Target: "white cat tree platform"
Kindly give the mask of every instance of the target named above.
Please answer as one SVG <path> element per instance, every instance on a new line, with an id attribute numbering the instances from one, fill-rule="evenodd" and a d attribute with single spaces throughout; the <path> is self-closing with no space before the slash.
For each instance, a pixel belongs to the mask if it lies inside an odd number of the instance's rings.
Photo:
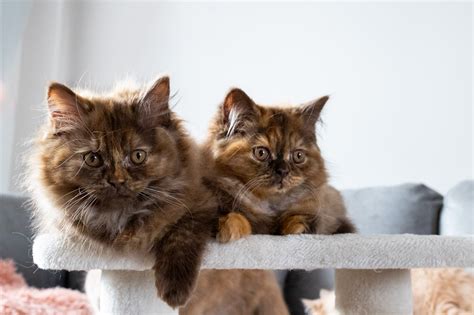
<path id="1" fill-rule="evenodd" d="M 203 264 L 202 269 L 303 269 L 336 268 L 336 306 L 341 314 L 412 314 L 412 304 L 410 275 L 409 268 L 474 267 L 474 236 L 454 237 L 449 236 L 393 235 L 382 235 L 366 236 L 348 234 L 330 236 L 310 235 L 280 236 L 271 236 L 265 235 L 251 236 L 229 244 L 210 243 Z M 152 258 L 139 255 L 118 253 L 108 248 L 98 251 L 87 244 L 77 243 L 54 234 L 43 234 L 34 239 L 33 254 L 35 263 L 43 269 L 87 270 L 102 269 L 100 296 L 100 312 L 104 314 L 178 314 L 178 310 L 173 310 L 156 297 L 153 274 L 150 270 L 153 264 Z"/>

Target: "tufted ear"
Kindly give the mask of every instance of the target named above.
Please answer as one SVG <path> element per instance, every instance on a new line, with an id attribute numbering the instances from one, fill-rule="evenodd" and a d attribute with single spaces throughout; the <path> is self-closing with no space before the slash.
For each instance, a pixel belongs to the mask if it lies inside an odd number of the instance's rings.
<path id="1" fill-rule="evenodd" d="M 155 80 L 146 91 L 139 105 L 138 111 L 141 125 L 145 128 L 153 128 L 159 126 L 169 126 L 170 120 L 171 118 L 169 106 L 170 90 L 170 83 L 168 75 Z"/>
<path id="2" fill-rule="evenodd" d="M 228 127 L 227 135 L 232 135 L 239 127 L 243 121 L 247 121 L 252 119 L 256 115 L 256 111 L 255 104 L 251 98 L 243 91 L 237 88 L 233 88 L 228 92 L 222 105 L 222 120 L 224 124 Z"/>
<path id="3" fill-rule="evenodd" d="M 57 82 L 53 82 L 48 86 L 47 99 L 50 117 L 56 132 L 63 132 L 72 129 L 76 126 L 81 123 L 81 119 L 90 109 L 88 105 L 83 99 L 66 86 Z"/>
<path id="4" fill-rule="evenodd" d="M 306 103 L 302 105 L 301 106 L 299 110 L 302 116 L 305 121 L 305 125 L 313 127 L 316 123 L 320 116 L 320 114 L 327 101 L 329 100 L 329 96 L 324 96 L 316 100 Z"/>

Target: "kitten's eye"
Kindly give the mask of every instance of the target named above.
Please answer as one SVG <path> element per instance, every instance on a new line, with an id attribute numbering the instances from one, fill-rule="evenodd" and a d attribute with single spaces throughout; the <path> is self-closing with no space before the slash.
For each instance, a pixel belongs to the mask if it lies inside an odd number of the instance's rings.
<path id="1" fill-rule="evenodd" d="M 269 150 L 267 148 L 263 147 L 256 147 L 253 149 L 253 153 L 256 159 L 263 162 L 264 161 L 265 161 L 269 158 L 270 154 Z"/>
<path id="2" fill-rule="evenodd" d="M 292 155 L 293 161 L 297 164 L 303 163 L 305 161 L 306 157 L 305 153 L 301 150 L 295 150 Z"/>
<path id="3" fill-rule="evenodd" d="M 135 150 L 131 153 L 130 157 L 131 161 L 135 164 L 137 165 L 141 164 L 145 161 L 146 157 L 147 156 L 145 151 L 143 150 Z"/>
<path id="4" fill-rule="evenodd" d="M 87 165 L 91 167 L 95 167 L 95 168 L 99 167 L 103 165 L 103 160 L 100 154 L 95 152 L 90 152 L 84 155 L 84 160 Z"/>

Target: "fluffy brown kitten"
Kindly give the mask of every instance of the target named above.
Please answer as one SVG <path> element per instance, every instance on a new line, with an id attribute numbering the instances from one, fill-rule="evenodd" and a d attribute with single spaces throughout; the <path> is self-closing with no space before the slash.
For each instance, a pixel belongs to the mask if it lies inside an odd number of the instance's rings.
<path id="1" fill-rule="evenodd" d="M 473 314 L 474 310 L 474 276 L 460 269 L 415 269 L 411 271 L 412 280 L 413 302 L 413 314 L 418 315 L 466 315 Z M 306 307 L 309 315 L 336 315 L 340 314 L 335 307 L 335 296 L 334 291 L 321 290 L 320 299 L 316 300 L 303 300 L 303 303 Z"/>
<path id="2" fill-rule="evenodd" d="M 273 273 L 268 271 L 260 270 L 232 270 L 201 270 L 196 289 L 187 305 L 179 311 L 179 315 L 247 315 L 251 314 L 256 315 L 287 315 L 289 314 L 280 289 Z"/>
<path id="3" fill-rule="evenodd" d="M 323 107 L 328 100 L 327 96 L 300 106 L 284 108 L 280 107 L 266 107 L 258 105 L 240 89 L 233 89 L 227 95 L 213 123 L 206 146 L 210 155 L 207 159 L 214 162 L 215 175 L 207 181 L 220 199 L 220 213 L 218 239 L 223 242 L 238 239 L 251 233 L 278 234 L 290 234 L 309 233 L 326 234 L 354 232 L 354 227 L 346 216 L 345 206 L 339 192 L 327 184 L 328 177 L 320 150 L 317 144 L 315 126 Z"/>
<path id="4" fill-rule="evenodd" d="M 163 77 L 147 88 L 123 87 L 106 94 L 96 94 L 86 91 L 74 91 L 59 83 L 50 84 L 48 92 L 49 119 L 35 145 L 35 152 L 30 164 L 31 174 L 31 188 L 37 207 L 34 220 L 39 234 L 56 229 L 71 236 L 109 246 L 120 250 L 137 249 L 148 252 L 155 256 L 155 276 L 159 296 L 171 306 L 176 307 L 186 302 L 195 284 L 205 243 L 211 232 L 212 205 L 205 203 L 211 199 L 200 183 L 194 144 L 183 129 L 181 122 L 169 108 L 169 77 Z"/>

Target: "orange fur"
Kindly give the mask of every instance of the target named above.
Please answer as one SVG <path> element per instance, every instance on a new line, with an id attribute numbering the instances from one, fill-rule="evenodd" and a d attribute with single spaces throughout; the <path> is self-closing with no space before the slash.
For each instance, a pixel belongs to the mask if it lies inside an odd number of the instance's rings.
<path id="1" fill-rule="evenodd" d="M 189 303 L 179 311 L 179 315 L 288 315 L 288 311 L 283 299 L 282 293 L 277 283 L 274 275 L 271 271 L 257 270 L 203 270 L 200 275 L 196 289 Z"/>
<path id="2" fill-rule="evenodd" d="M 251 234 L 251 226 L 247 219 L 242 215 L 238 213 L 230 213 L 227 215 L 219 218 L 219 232 L 217 236 L 218 240 L 223 243 L 239 239 L 243 237 Z"/>
<path id="3" fill-rule="evenodd" d="M 412 286 L 414 301 L 414 315 L 429 315 L 433 314 L 446 315 L 470 315 L 474 314 L 474 276 L 461 269 L 414 269 L 411 274 L 412 276 Z"/>

